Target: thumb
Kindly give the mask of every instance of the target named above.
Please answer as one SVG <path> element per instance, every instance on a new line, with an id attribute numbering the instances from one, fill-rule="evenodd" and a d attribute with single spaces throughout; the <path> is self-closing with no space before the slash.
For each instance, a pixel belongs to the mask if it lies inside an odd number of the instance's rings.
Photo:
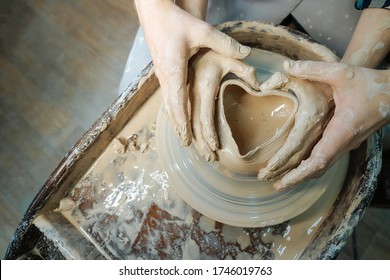
<path id="1" fill-rule="evenodd" d="M 334 63 L 315 61 L 304 60 L 298 61 L 288 60 L 284 62 L 283 66 L 286 72 L 292 76 L 319 82 L 329 83 L 332 81 L 339 71 L 346 68 L 346 65 L 339 63 Z"/>

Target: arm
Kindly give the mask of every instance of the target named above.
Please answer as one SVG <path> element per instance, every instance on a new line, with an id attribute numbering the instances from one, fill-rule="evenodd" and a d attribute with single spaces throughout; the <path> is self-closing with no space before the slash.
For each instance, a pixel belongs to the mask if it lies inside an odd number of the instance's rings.
<path id="1" fill-rule="evenodd" d="M 341 61 L 342 62 L 352 65 L 373 68 L 377 67 L 380 63 L 390 51 L 390 10 L 374 8 L 368 8 L 363 11 L 347 49 Z"/>
<path id="2" fill-rule="evenodd" d="M 285 69 L 288 74 L 300 78 L 323 83 L 331 87 L 335 108 L 334 114 L 325 128 L 321 137 L 312 150 L 308 158 L 300 162 L 296 168 L 290 171 L 275 183 L 275 188 L 280 190 L 300 183 L 308 179 L 320 176 L 338 159 L 347 152 L 358 147 L 369 135 L 390 121 L 390 70 L 374 70 L 369 67 L 376 67 L 389 52 L 390 48 L 390 11 L 383 9 L 366 9 L 363 13 L 349 45 L 341 63 L 330 63 L 307 61 L 290 62 L 285 64 Z M 268 166 L 258 174 L 263 178 L 270 174 L 271 167 Z M 306 135 L 302 135 L 302 139 L 306 139 Z"/>
<path id="3" fill-rule="evenodd" d="M 304 61 L 294 62 L 288 63 L 285 67 L 288 73 L 297 77 L 327 84 L 332 88 L 335 105 L 335 111 L 333 116 L 326 127 L 321 138 L 312 150 L 309 158 L 301 162 L 299 166 L 288 173 L 280 180 L 275 184 L 275 188 L 280 190 L 297 184 L 311 178 L 319 177 L 343 155 L 347 152 L 356 148 L 371 134 L 386 124 L 390 122 L 390 70 L 376 70 L 368 68 L 353 66 L 341 63 L 332 63 Z"/>
<path id="4" fill-rule="evenodd" d="M 208 1 L 206 0 L 176 0 L 175 2 L 178 6 L 192 15 L 202 20 L 206 20 L 207 7 Z"/>

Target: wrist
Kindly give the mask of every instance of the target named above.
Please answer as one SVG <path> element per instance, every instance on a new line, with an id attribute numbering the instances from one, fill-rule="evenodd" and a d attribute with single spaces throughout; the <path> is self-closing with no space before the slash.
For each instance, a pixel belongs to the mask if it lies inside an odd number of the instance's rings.
<path id="1" fill-rule="evenodd" d="M 134 3 L 136 7 L 137 11 L 142 10 L 148 8 L 152 8 L 164 3 L 174 3 L 174 1 L 172 0 L 138 0 L 134 0 Z"/>
<path id="2" fill-rule="evenodd" d="M 205 20 L 207 11 L 207 7 L 208 1 L 206 0 L 176 0 L 175 2 L 178 7 L 179 5 L 179 7 L 193 16 L 198 18 L 202 20 Z"/>
<path id="3" fill-rule="evenodd" d="M 144 21 L 146 21 L 151 18 L 153 18 L 164 12 L 165 7 L 163 6 L 174 4 L 173 0 L 134 0 L 135 7 L 140 21 L 142 26 Z"/>
<path id="4" fill-rule="evenodd" d="M 390 14 L 390 10 L 382 9 L 365 9 L 360 18 L 350 42 L 341 62 L 347 63 L 351 65 L 372 68 L 376 68 L 390 51 L 390 24 L 389 20 Z"/>
<path id="5" fill-rule="evenodd" d="M 378 92 L 380 97 L 379 110 L 380 115 L 384 120 L 386 123 L 390 123 L 390 69 L 386 69 L 388 70 L 376 70 L 378 74 L 375 78 L 374 80 L 374 84 L 379 85 L 380 85 L 380 88 Z"/>

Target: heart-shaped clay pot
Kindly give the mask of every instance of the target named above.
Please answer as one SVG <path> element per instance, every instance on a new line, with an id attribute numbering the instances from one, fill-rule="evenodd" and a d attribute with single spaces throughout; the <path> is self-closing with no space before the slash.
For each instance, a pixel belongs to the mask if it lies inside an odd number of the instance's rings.
<path id="1" fill-rule="evenodd" d="M 258 172 L 285 142 L 289 132 L 294 122 L 294 117 L 298 107 L 298 101 L 295 95 L 282 91 L 275 90 L 266 92 L 255 91 L 240 79 L 228 79 L 221 84 L 218 97 L 217 114 L 216 125 L 220 143 L 220 148 L 217 152 L 220 163 L 231 171 L 248 174 L 253 174 Z"/>

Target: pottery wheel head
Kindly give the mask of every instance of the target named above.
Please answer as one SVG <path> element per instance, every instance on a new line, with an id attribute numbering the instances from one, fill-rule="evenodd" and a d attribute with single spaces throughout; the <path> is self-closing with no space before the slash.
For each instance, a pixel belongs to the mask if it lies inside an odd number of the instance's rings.
<path id="1" fill-rule="evenodd" d="M 343 183 L 349 159 L 345 157 L 338 162 L 324 175 L 318 179 L 308 181 L 294 188 L 281 192 L 274 190 L 271 182 L 262 182 L 258 180 L 256 174 L 248 174 L 236 172 L 226 168 L 218 162 L 208 162 L 199 155 L 193 146 L 189 147 L 182 147 L 179 138 L 170 123 L 166 115 L 161 107 L 157 121 L 157 146 L 161 163 L 169 178 L 169 183 L 177 192 L 185 202 L 202 214 L 222 223 L 242 227 L 258 227 L 278 224 L 290 219 L 304 212 L 326 193 L 329 186 L 333 188 L 341 188 Z M 246 59 L 247 63 L 255 67 L 260 82 L 264 81 L 275 72 L 281 71 L 283 62 L 286 58 L 280 55 L 257 49 L 253 49 L 251 55 Z"/>
<path id="2" fill-rule="evenodd" d="M 340 160 L 319 179 L 308 181 L 294 188 L 281 192 L 274 190 L 271 182 L 260 182 L 256 176 L 233 172 L 225 168 L 217 162 L 208 162 L 198 155 L 194 147 L 182 147 L 179 138 L 170 123 L 166 115 L 161 107 L 157 121 L 157 146 L 160 161 L 169 178 L 169 185 L 174 188 L 182 199 L 193 208 L 204 215 L 225 224 L 242 227 L 259 227 L 278 224 L 288 220 L 304 212 L 310 207 L 329 190 L 341 189 L 348 166 L 348 156 Z"/>

